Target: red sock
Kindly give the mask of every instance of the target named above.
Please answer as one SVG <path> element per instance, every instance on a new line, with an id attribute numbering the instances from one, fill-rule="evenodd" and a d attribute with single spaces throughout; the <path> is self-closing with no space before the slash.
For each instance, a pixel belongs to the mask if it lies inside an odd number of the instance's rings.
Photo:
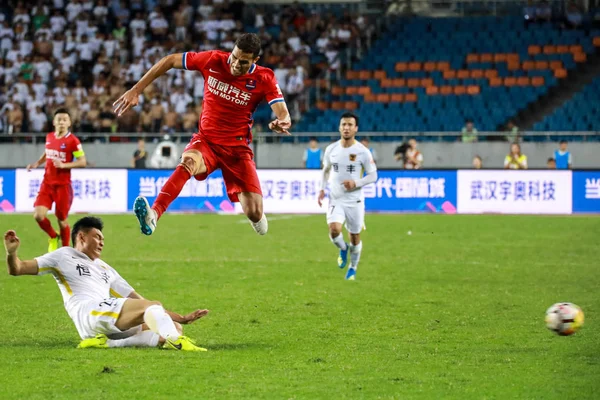
<path id="1" fill-rule="evenodd" d="M 46 232 L 49 236 L 51 238 L 55 238 L 58 236 L 56 232 L 53 228 L 48 218 L 44 218 L 42 221 L 38 221 L 38 224 L 42 230 Z"/>
<path id="2" fill-rule="evenodd" d="M 165 212 L 168 207 L 177 197 L 186 183 L 190 179 L 191 175 L 183 165 L 179 165 L 164 185 L 152 206 L 152 208 L 156 211 L 158 219 Z"/>
<path id="3" fill-rule="evenodd" d="M 70 227 L 71 226 L 67 225 L 63 228 L 60 228 L 60 233 L 62 244 L 62 246 L 69 246 L 70 240 Z"/>

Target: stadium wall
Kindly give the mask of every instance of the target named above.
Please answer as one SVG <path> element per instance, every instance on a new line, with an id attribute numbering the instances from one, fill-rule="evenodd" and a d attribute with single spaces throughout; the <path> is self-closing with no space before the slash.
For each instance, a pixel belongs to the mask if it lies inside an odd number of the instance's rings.
<path id="1" fill-rule="evenodd" d="M 481 155 L 485 168 L 502 168 L 504 159 L 509 150 L 509 143 L 483 142 L 470 144 L 455 142 L 425 142 L 419 144 L 419 149 L 424 155 L 424 166 L 428 168 L 470 168 L 474 155 Z M 258 168 L 299 168 L 303 166 L 302 156 L 307 144 L 303 143 L 294 144 L 290 143 L 273 144 L 267 143 L 254 144 Z M 133 153 L 136 148 L 136 143 L 83 143 L 88 160 L 97 168 L 129 168 Z M 4 143 L 0 145 L 0 168 L 19 168 L 38 159 L 44 150 L 44 145 Z M 600 142 L 577 142 L 568 144 L 573 158 L 573 165 L 578 168 L 600 168 Z M 522 144 L 522 152 L 527 155 L 530 168 L 545 168 L 547 159 L 552 156 L 558 145 L 551 142 L 527 142 Z M 371 147 L 377 152 L 378 158 L 377 163 L 380 168 L 398 168 L 398 164 L 394 159 L 393 153 L 400 142 L 371 142 Z M 147 150 L 151 155 L 157 145 L 148 142 Z M 178 143 L 179 152 L 183 150 L 185 143 Z M 328 143 L 321 141 L 320 145 L 323 150 Z"/>
<path id="2" fill-rule="evenodd" d="M 364 188 L 365 204 L 367 212 L 457 213 L 556 214 L 600 213 L 600 170 L 586 171 L 529 170 L 525 171 L 487 170 L 425 170 L 419 171 L 381 170 L 377 182 Z M 144 195 L 152 202 L 172 171 L 167 170 L 73 169 L 72 179 L 74 198 L 72 212 L 115 213 L 129 212 L 136 196 Z M 259 169 L 266 213 L 300 213 L 313 214 L 326 213 L 317 204 L 321 175 L 319 170 Z M 241 213 L 240 204 L 232 204 L 227 197 L 221 171 L 215 171 L 205 182 L 190 180 L 170 208 L 170 212 L 208 212 Z M 43 176 L 43 170 L 39 169 L 28 172 L 24 169 L 0 169 L 0 213 L 21 212 L 30 213 Z"/>

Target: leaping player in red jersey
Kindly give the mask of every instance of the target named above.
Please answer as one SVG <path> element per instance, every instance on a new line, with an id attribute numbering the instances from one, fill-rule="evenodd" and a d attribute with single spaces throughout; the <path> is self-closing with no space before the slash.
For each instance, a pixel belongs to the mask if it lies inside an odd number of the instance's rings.
<path id="1" fill-rule="evenodd" d="M 142 233 L 150 236 L 156 228 L 157 221 L 180 192 L 192 175 L 198 180 L 203 180 L 216 169 L 221 168 L 229 199 L 233 202 L 239 201 L 254 230 L 261 235 L 266 234 L 268 229 L 267 219 L 263 212 L 263 198 L 250 144 L 252 137 L 251 130 L 253 122 L 252 114 L 264 98 L 271 107 L 277 118 L 269 124 L 269 128 L 275 132 L 290 136 L 291 119 L 284 99 L 272 70 L 257 65 L 261 48 L 260 38 L 254 34 L 243 34 L 237 40 L 231 53 L 219 51 L 191 52 L 168 55 L 155 64 L 133 87 L 114 102 L 115 113 L 120 116 L 131 107 L 137 105 L 139 97 L 145 88 L 157 78 L 173 68 L 199 71 L 205 78 L 203 109 L 199 123 L 199 130 L 192 138 L 182 154 L 182 160 L 161 190 L 151 208 L 145 197 L 138 197 L 134 204 L 134 212 L 139 221 Z"/>
<path id="2" fill-rule="evenodd" d="M 73 199 L 73 192 L 71 184 L 71 168 L 84 168 L 87 163 L 80 141 L 74 134 L 70 132 L 71 122 L 69 111 L 63 107 L 55 111 L 53 121 L 55 131 L 46 134 L 45 151 L 37 161 L 26 166 L 28 171 L 38 167 L 46 162 L 44 177 L 34 204 L 34 217 L 41 229 L 45 231 L 50 237 L 49 241 L 48 252 L 56 250 L 59 246 L 59 238 L 63 246 L 69 246 L 70 236 L 70 229 L 67 219 Z M 55 212 L 60 230 L 60 236 L 56 233 L 46 215 L 55 202 Z"/>

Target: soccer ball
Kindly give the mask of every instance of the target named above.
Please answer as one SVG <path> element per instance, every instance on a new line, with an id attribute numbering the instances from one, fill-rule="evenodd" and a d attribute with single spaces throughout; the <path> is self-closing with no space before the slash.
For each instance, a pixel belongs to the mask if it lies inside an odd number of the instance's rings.
<path id="1" fill-rule="evenodd" d="M 547 328 L 562 336 L 568 336 L 573 334 L 579 330 L 583 326 L 584 320 L 584 314 L 580 307 L 572 303 L 557 303 L 551 306 L 546 312 L 545 320 Z"/>

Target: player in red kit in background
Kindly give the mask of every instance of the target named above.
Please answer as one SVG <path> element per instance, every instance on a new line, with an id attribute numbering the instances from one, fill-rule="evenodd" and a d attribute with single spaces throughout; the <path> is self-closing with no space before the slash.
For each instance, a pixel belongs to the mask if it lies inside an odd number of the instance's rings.
<path id="1" fill-rule="evenodd" d="M 267 101 L 277 118 L 268 125 L 274 132 L 290 135 L 291 120 L 287 107 L 272 70 L 257 65 L 261 48 L 260 38 L 254 34 L 244 34 L 238 38 L 231 53 L 219 51 L 189 52 L 169 55 L 163 58 L 144 75 L 141 80 L 114 103 L 115 113 L 120 116 L 131 107 L 137 105 L 139 97 L 147 86 L 157 78 L 173 68 L 199 71 L 205 78 L 203 109 L 199 123 L 199 132 L 194 135 L 182 154 L 182 160 L 161 190 L 151 208 L 144 197 L 138 197 L 133 205 L 143 234 L 150 235 L 154 232 L 158 220 L 173 200 L 178 196 L 186 182 L 193 176 L 198 180 L 204 180 L 212 171 L 221 168 L 230 201 L 240 203 L 254 230 L 261 235 L 267 234 L 268 226 L 266 217 L 263 213 L 263 199 L 250 144 L 252 139 L 251 130 L 253 122 L 252 114 L 263 100 Z"/>
<path id="2" fill-rule="evenodd" d="M 71 125 L 71 120 L 67 109 L 62 108 L 55 111 L 53 121 L 55 131 L 46 135 L 45 151 L 37 162 L 27 165 L 28 171 L 46 163 L 44 177 L 34 204 L 34 217 L 41 229 L 45 231 L 50 237 L 49 242 L 48 253 L 56 250 L 59 246 L 59 241 L 65 246 L 69 246 L 70 234 L 70 228 L 67 221 L 68 214 L 73 200 L 73 192 L 71 184 L 71 168 L 84 168 L 87 162 L 79 140 L 69 129 Z M 55 212 L 60 230 L 60 236 L 56 233 L 46 215 L 55 202 Z"/>

